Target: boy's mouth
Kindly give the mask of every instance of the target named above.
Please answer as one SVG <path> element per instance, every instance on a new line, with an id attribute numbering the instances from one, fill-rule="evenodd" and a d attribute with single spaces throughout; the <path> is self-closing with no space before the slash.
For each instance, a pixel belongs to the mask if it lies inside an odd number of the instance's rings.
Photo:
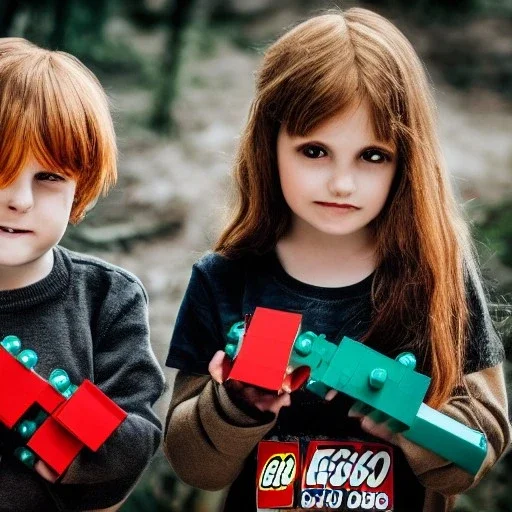
<path id="1" fill-rule="evenodd" d="M 28 233 L 31 231 L 27 230 L 17 229 L 4 226 L 0 226 L 0 230 L 4 232 L 11 233 L 11 234 L 18 233 Z"/>

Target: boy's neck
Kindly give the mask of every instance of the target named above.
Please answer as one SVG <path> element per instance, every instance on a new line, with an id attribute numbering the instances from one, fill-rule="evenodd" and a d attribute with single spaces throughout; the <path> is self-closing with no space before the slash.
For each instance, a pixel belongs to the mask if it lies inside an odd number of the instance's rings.
<path id="1" fill-rule="evenodd" d="M 35 260 L 18 266 L 0 266 L 0 291 L 8 291 L 23 288 L 34 284 L 48 276 L 53 268 L 54 258 L 53 249 L 51 249 Z"/>

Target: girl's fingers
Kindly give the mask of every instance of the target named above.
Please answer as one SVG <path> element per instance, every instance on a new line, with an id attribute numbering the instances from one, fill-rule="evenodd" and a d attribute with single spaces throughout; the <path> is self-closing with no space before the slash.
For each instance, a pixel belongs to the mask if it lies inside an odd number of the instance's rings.
<path id="1" fill-rule="evenodd" d="M 382 423 L 375 423 L 370 417 L 366 416 L 361 419 L 361 428 L 368 433 L 372 435 L 394 444 L 394 434 Z"/>
<path id="2" fill-rule="evenodd" d="M 269 408 L 268 410 L 275 413 L 276 414 L 279 412 L 282 407 L 286 407 L 290 405 L 291 401 L 290 394 L 286 392 L 283 392 L 278 398 L 274 400 L 272 404 Z"/>
<path id="3" fill-rule="evenodd" d="M 42 461 L 40 460 L 35 463 L 34 468 L 36 472 L 46 480 L 52 483 L 53 483 L 58 479 L 58 475 L 48 466 Z"/>
<path id="4" fill-rule="evenodd" d="M 325 396 L 325 400 L 329 401 L 333 399 L 338 393 L 336 390 L 332 389 L 328 391 Z"/>
<path id="5" fill-rule="evenodd" d="M 223 362 L 226 355 L 224 351 L 219 350 L 215 354 L 209 364 L 208 368 L 209 372 L 213 379 L 220 384 L 223 382 Z"/>
<path id="6" fill-rule="evenodd" d="M 374 408 L 360 401 L 356 401 L 352 406 L 349 411 L 348 414 L 349 417 L 359 418 L 367 415 L 372 412 Z"/>
<path id="7" fill-rule="evenodd" d="M 291 397 L 289 392 L 285 392 L 279 397 L 278 402 L 281 408 L 283 406 L 287 406 L 291 405 Z"/>

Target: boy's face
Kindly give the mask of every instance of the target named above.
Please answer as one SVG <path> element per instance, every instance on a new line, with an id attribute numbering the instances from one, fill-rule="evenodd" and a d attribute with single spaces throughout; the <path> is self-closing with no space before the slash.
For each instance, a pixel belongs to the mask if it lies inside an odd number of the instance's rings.
<path id="1" fill-rule="evenodd" d="M 75 193 L 76 181 L 55 171 L 47 169 L 31 158 L 26 164 L 14 182 L 6 188 L 0 188 L 0 290 L 20 288 L 41 280 L 50 272 L 53 264 L 53 255 L 51 250 L 62 238 L 68 223 Z"/>

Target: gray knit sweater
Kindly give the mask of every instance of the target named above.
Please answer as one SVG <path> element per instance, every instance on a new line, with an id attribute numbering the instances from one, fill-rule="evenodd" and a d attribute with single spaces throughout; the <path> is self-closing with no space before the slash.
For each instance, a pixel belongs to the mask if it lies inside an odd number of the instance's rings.
<path id="1" fill-rule="evenodd" d="M 58 367 L 67 370 L 73 383 L 78 384 L 88 378 L 128 413 L 128 417 L 96 453 L 83 449 L 58 484 L 50 484 L 7 454 L 3 454 L 0 463 L 0 510 L 32 511 L 81 510 L 104 508 L 121 501 L 131 489 L 157 449 L 161 436 L 161 424 L 151 408 L 162 392 L 164 383 L 162 372 L 150 347 L 146 294 L 139 280 L 127 271 L 94 258 L 56 247 L 54 251 L 55 261 L 53 269 L 46 278 L 30 286 L 12 291 L 0 291 L 0 340 L 7 335 L 17 335 L 22 341 L 23 347 L 35 350 L 39 357 L 35 372 L 47 379 L 51 370 Z"/>

